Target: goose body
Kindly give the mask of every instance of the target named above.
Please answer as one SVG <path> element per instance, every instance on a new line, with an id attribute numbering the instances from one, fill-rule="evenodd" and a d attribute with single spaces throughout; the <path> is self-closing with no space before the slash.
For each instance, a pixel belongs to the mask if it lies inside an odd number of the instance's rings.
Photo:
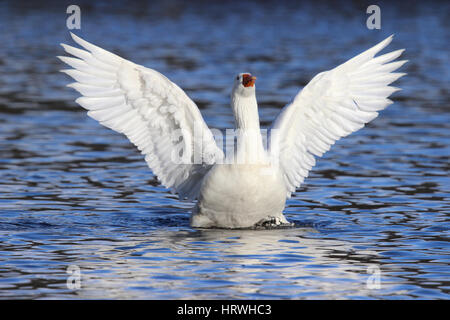
<path id="1" fill-rule="evenodd" d="M 241 228 L 250 227 L 273 218 L 278 218 L 279 223 L 288 223 L 283 215 L 286 199 L 286 191 L 281 173 L 275 168 L 268 164 L 219 164 L 214 166 L 204 179 L 196 206 L 191 219 L 191 226 L 196 227 L 208 227 Z"/>
<path id="2" fill-rule="evenodd" d="M 62 44 L 65 51 L 74 57 L 58 57 L 74 69 L 61 70 L 76 80 L 70 85 L 83 95 L 75 101 L 88 111 L 88 115 L 107 127 L 124 134 L 143 154 L 147 163 L 162 184 L 179 195 L 181 199 L 196 201 L 191 217 L 191 226 L 206 228 L 245 228 L 267 223 L 280 225 L 289 223 L 283 215 L 287 198 L 302 184 L 318 157 L 322 156 L 338 139 L 358 130 L 378 116 L 378 112 L 393 102 L 387 97 L 399 89 L 388 85 L 405 74 L 393 72 L 407 61 L 394 61 L 404 50 L 398 50 L 374 57 L 392 41 L 392 36 L 335 68 L 317 75 L 283 108 L 270 129 L 270 144 L 266 148 L 261 134 L 255 90 L 255 77 L 248 73 L 241 73 L 234 80 L 231 96 L 231 106 L 234 116 L 237 145 L 230 157 L 219 147 L 196 105 L 179 87 L 157 71 L 133 63 L 88 42 L 72 34 L 73 38 L 83 49 Z"/>

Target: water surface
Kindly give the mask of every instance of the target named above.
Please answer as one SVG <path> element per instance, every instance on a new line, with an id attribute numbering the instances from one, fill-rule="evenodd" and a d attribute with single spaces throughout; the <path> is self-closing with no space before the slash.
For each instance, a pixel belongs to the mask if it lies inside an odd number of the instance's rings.
<path id="1" fill-rule="evenodd" d="M 67 4 L 25 6 L 10 2 L 0 4 L 0 177 L 0 298 L 159 298 L 332 299 L 370 298 L 381 299 L 450 299 L 450 254 L 449 249 L 450 205 L 449 161 L 450 141 L 448 4 L 439 3 L 390 6 L 382 5 L 382 30 L 368 30 L 365 26 L 365 6 L 352 4 L 336 6 L 327 4 L 307 5 L 243 2 L 204 6 L 179 2 L 145 5 L 140 2 L 112 5 L 107 2 L 85 3 L 79 1 L 82 11 L 82 28 L 77 34 L 132 61 L 157 69 L 182 87 L 198 105 L 207 123 L 214 128 L 225 129 L 234 125 L 228 99 L 235 73 L 250 72 L 258 76 L 257 93 L 262 124 L 267 127 L 285 104 L 317 73 L 332 68 L 390 35 L 397 34 L 389 50 L 406 48 L 405 57 L 411 61 L 401 69 L 409 74 L 395 84 L 404 89 L 393 96 L 395 103 L 364 129 L 340 141 L 319 161 L 304 184 L 287 203 L 285 214 L 298 227 L 279 230 L 196 230 L 189 227 L 189 213 L 192 203 L 180 202 L 157 182 L 138 151 L 122 136 L 99 125 L 74 103 L 77 93 L 63 86 L 71 81 L 57 70 L 67 68 L 54 57 L 63 54 L 59 42 L 71 43 L 65 24 Z M 77 265 L 81 271 L 81 289 L 69 289 L 67 267 Z M 380 288 L 371 285 L 378 275 Z"/>

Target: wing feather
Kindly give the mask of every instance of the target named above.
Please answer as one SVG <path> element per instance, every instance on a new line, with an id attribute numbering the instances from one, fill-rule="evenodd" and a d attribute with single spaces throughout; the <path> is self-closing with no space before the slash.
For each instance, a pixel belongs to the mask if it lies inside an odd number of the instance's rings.
<path id="1" fill-rule="evenodd" d="M 338 140 L 358 130 L 378 116 L 378 112 L 393 103 L 388 97 L 400 89 L 389 85 L 406 74 L 393 72 L 405 64 L 407 60 L 395 61 L 404 51 L 404 49 L 397 50 L 375 57 L 375 55 L 388 45 L 392 41 L 393 35 L 376 45 L 335 68 L 318 74 L 297 95 L 291 103 L 284 107 L 275 121 L 271 129 L 278 131 L 271 147 L 280 150 L 279 157 L 279 165 L 285 180 L 288 198 L 304 180 L 315 163 L 314 156 L 320 157 Z"/>
<path id="2" fill-rule="evenodd" d="M 68 85 L 83 95 L 75 101 L 88 111 L 88 116 L 98 121 L 103 125 L 125 135 L 145 156 L 146 162 L 164 185 L 179 194 L 180 198 L 196 199 L 202 179 L 216 161 L 223 157 L 223 152 L 217 146 L 213 136 L 203 119 L 196 105 L 179 87 L 157 71 L 135 64 L 88 42 L 71 33 L 73 39 L 82 49 L 62 44 L 65 51 L 74 57 L 57 57 L 74 69 L 61 70 L 77 81 Z M 174 151 L 182 150 L 184 161 L 174 161 Z M 194 139 L 194 130 L 199 130 L 201 139 Z M 194 159 L 194 152 L 200 152 L 201 156 Z M 200 158 L 200 163 L 194 162 Z"/>

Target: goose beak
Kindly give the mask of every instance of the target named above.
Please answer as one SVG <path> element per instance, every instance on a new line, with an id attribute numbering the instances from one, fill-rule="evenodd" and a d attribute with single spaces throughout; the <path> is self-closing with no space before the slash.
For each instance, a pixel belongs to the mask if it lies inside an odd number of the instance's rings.
<path id="1" fill-rule="evenodd" d="M 251 74 L 244 74 L 243 77 L 242 83 L 244 87 L 253 87 L 257 78 L 254 76 L 249 75 Z"/>

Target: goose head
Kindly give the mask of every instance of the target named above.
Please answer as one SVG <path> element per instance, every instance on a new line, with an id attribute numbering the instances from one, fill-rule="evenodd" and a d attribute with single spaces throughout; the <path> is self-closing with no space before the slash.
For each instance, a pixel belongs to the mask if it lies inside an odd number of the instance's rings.
<path id="1" fill-rule="evenodd" d="M 233 87 L 233 94 L 238 94 L 244 96 L 249 96 L 253 94 L 255 94 L 255 85 L 256 77 L 251 75 L 250 73 L 241 73 L 236 76 Z"/>

